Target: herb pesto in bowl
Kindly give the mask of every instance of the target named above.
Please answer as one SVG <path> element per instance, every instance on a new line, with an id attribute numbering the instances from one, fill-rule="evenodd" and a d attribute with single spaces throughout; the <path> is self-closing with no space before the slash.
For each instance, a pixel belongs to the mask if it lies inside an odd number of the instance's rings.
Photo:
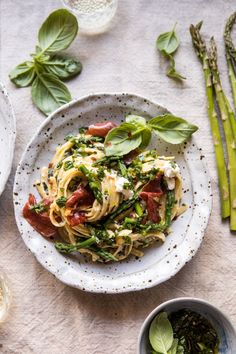
<path id="1" fill-rule="evenodd" d="M 154 353 L 163 354 L 196 354 L 200 353 L 209 354 L 234 354 L 236 346 L 236 336 L 234 328 L 227 317 L 218 309 L 204 300 L 192 298 L 178 298 L 166 302 L 158 306 L 146 319 L 141 329 L 138 344 L 138 354 Z"/>

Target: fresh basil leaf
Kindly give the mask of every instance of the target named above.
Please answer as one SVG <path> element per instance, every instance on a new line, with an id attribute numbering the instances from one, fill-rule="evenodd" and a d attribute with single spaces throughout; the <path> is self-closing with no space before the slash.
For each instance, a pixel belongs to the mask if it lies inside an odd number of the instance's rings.
<path id="1" fill-rule="evenodd" d="M 62 105 L 70 101 L 71 97 L 70 93 L 65 85 L 58 79 L 54 76 L 50 74 L 43 73 L 39 73 L 33 83 L 32 88 L 32 97 L 33 101 L 38 108 L 44 113 L 48 115 Z"/>
<path id="2" fill-rule="evenodd" d="M 168 350 L 168 354 L 177 354 L 178 344 L 179 340 L 178 342 L 178 339 L 174 339 L 171 347 L 169 351 Z"/>
<path id="3" fill-rule="evenodd" d="M 36 58 L 35 59 L 37 64 L 35 65 L 40 65 L 41 67 L 41 64 L 47 63 L 50 59 L 50 55 L 43 53 L 45 54 L 41 54 L 38 58 L 36 54 Z"/>
<path id="4" fill-rule="evenodd" d="M 159 353 L 163 354 L 167 354 L 171 347 L 173 343 L 174 338 L 173 335 L 173 330 L 170 321 L 169 321 L 166 313 L 162 312 L 155 317 L 151 324 L 149 331 L 149 338 L 152 348 Z"/>
<path id="5" fill-rule="evenodd" d="M 179 40 L 175 32 L 175 25 L 172 31 L 163 33 L 158 36 L 156 43 L 157 48 L 162 52 L 165 54 L 173 54 L 177 49 L 179 45 Z"/>
<path id="6" fill-rule="evenodd" d="M 127 116 L 126 117 L 126 122 L 129 123 L 139 126 L 146 126 L 146 119 L 143 117 L 135 115 L 129 115 Z"/>
<path id="7" fill-rule="evenodd" d="M 36 44 L 35 49 L 36 54 L 38 54 L 43 50 L 37 45 Z"/>
<path id="8" fill-rule="evenodd" d="M 66 9 L 60 9 L 51 13 L 42 25 L 39 31 L 38 37 L 39 45 L 43 52 L 51 53 L 60 51 L 66 49 L 71 43 L 74 39 L 77 34 L 78 30 L 78 23 L 76 17 Z"/>
<path id="9" fill-rule="evenodd" d="M 29 61 L 25 61 L 27 62 L 22 63 L 17 66 L 11 71 L 9 75 L 10 79 L 16 86 L 21 87 L 25 87 L 30 85 L 34 79 L 36 74 L 35 73 L 34 63 Z"/>
<path id="10" fill-rule="evenodd" d="M 140 146 L 142 139 L 140 130 L 136 128 L 133 124 L 129 123 L 122 123 L 119 127 L 115 128 L 112 129 L 107 135 L 104 143 L 105 145 L 105 150 L 106 156 L 111 156 L 113 155 L 118 156 L 122 156 L 126 154 Z"/>
<path id="11" fill-rule="evenodd" d="M 49 60 L 44 63 L 43 62 L 43 66 L 47 72 L 51 73 L 57 76 L 58 78 L 63 80 L 68 79 L 80 73 L 82 69 L 82 65 L 79 61 L 72 59 L 68 58 L 64 58 L 61 56 L 56 55 L 58 56 L 54 56 Z"/>
<path id="12" fill-rule="evenodd" d="M 150 128 L 148 127 L 146 127 L 141 133 L 142 142 L 141 143 L 139 147 L 141 149 L 145 149 L 149 144 L 151 139 L 152 133 Z"/>
<path id="13" fill-rule="evenodd" d="M 167 73 L 166 74 L 168 77 L 176 79 L 181 81 L 186 79 L 187 78 L 183 76 L 176 71 L 175 66 L 175 62 L 173 57 L 171 56 L 173 55 L 168 55 L 169 58 L 171 62 L 170 67 Z"/>
<path id="14" fill-rule="evenodd" d="M 176 79 L 181 81 L 186 79 L 187 78 L 183 76 L 176 71 L 175 68 L 171 67 L 166 74 L 168 77 Z"/>
<path id="15" fill-rule="evenodd" d="M 151 131 L 149 127 L 148 127 L 146 123 L 146 119 L 143 117 L 135 115 L 128 115 L 126 118 L 126 122 L 129 123 L 134 124 L 137 128 L 141 128 L 142 130 L 141 134 L 142 140 L 142 141 L 139 147 L 140 149 L 144 149 L 149 145 L 151 138 Z"/>
<path id="16" fill-rule="evenodd" d="M 159 137 L 163 140 L 169 143 L 174 144 L 178 144 L 182 143 L 191 137 L 194 132 L 198 130 L 198 127 L 194 125 L 189 123 L 185 120 L 181 118 L 174 116 L 170 114 L 164 114 L 166 115 L 159 116 L 152 119 L 147 123 Z"/>

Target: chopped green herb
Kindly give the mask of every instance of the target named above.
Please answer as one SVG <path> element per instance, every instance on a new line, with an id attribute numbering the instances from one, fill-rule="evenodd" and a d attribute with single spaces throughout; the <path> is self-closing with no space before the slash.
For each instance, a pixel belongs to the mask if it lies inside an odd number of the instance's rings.
<path id="1" fill-rule="evenodd" d="M 88 170 L 86 166 L 85 165 L 81 165 L 79 168 L 84 175 L 85 175 L 88 180 L 89 186 L 93 192 L 95 197 L 100 204 L 102 204 L 103 200 L 103 196 L 101 190 L 101 186 L 100 182 L 92 172 Z"/>
<path id="2" fill-rule="evenodd" d="M 69 141 L 75 138 L 75 136 L 71 133 L 69 133 L 69 134 L 65 136 L 64 140 L 67 141 Z"/>
<path id="3" fill-rule="evenodd" d="M 65 161 L 64 164 L 64 171 L 66 171 L 74 167 L 74 165 L 72 161 Z"/>
<path id="4" fill-rule="evenodd" d="M 31 205 L 29 209 L 31 210 L 29 211 L 32 211 L 38 214 L 42 213 L 43 212 L 48 210 L 48 207 L 46 206 L 41 202 L 38 203 L 33 205 Z"/>
<path id="5" fill-rule="evenodd" d="M 97 176 L 100 181 L 104 179 L 105 175 L 104 168 L 100 167 L 97 172 Z"/>
<path id="6" fill-rule="evenodd" d="M 65 207 L 67 199 L 65 196 L 62 196 L 56 200 L 56 203 L 60 208 Z"/>
<path id="7" fill-rule="evenodd" d="M 86 133 L 86 132 L 88 128 L 86 127 L 80 127 L 79 129 L 79 133 L 82 134 Z"/>
<path id="8" fill-rule="evenodd" d="M 61 161 L 59 161 L 56 166 L 57 169 L 60 169 L 62 166 L 63 162 Z"/>
<path id="9" fill-rule="evenodd" d="M 72 178 L 68 186 L 68 189 L 73 192 L 78 188 L 78 186 L 81 182 L 82 178 L 79 176 L 75 176 L 77 177 Z"/>

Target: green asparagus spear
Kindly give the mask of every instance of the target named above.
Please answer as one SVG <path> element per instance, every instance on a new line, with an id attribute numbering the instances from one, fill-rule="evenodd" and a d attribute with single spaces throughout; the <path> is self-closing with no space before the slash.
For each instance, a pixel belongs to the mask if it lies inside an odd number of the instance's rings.
<path id="1" fill-rule="evenodd" d="M 172 211 L 175 201 L 175 195 L 174 191 L 170 190 L 167 191 L 166 200 L 166 205 L 165 216 L 165 220 L 166 228 L 170 226 L 171 222 L 171 217 Z"/>
<path id="2" fill-rule="evenodd" d="M 229 179 L 230 199 L 230 228 L 232 231 L 236 231 L 236 146 L 235 142 L 236 134 L 236 123 L 234 114 L 231 108 L 222 88 L 221 82 L 218 69 L 217 62 L 217 52 L 216 43 L 212 37 L 211 44 L 209 54 L 209 62 L 212 75 L 213 79 L 213 83 L 216 95 L 217 102 L 219 107 L 222 120 L 226 143 L 228 158 Z"/>
<path id="3" fill-rule="evenodd" d="M 207 51 L 205 43 L 200 35 L 200 31 L 202 23 L 201 22 L 195 26 L 191 25 L 190 30 L 193 45 L 202 65 L 204 73 L 205 82 L 208 105 L 208 113 L 213 141 L 215 153 L 216 163 L 218 175 L 218 179 L 220 192 L 221 206 L 221 212 L 222 218 L 227 218 L 230 214 L 230 205 L 229 188 L 227 176 L 227 172 L 222 141 L 216 111 L 214 104 L 214 92 L 211 74 L 209 66 L 209 60 Z"/>
<path id="4" fill-rule="evenodd" d="M 132 199 L 127 200 L 123 201 L 115 211 L 109 215 L 108 219 L 106 219 L 105 224 L 105 225 L 109 224 L 112 220 L 124 211 L 128 209 L 135 204 L 136 200 L 138 199 L 138 195 L 136 193 L 132 198 Z"/>
<path id="5" fill-rule="evenodd" d="M 57 242 L 55 244 L 56 249 L 60 252 L 65 253 L 69 253 L 77 251 L 82 248 L 88 248 L 93 244 L 97 242 L 97 238 L 94 236 L 92 236 L 84 241 L 77 243 L 73 244 L 69 244 Z"/>
<path id="6" fill-rule="evenodd" d="M 110 261 L 117 261 L 118 259 L 109 252 L 105 251 L 105 250 L 94 247 L 89 248 L 103 259 L 108 261 L 112 260 Z"/>
<path id="7" fill-rule="evenodd" d="M 141 206 L 139 202 L 136 202 L 134 206 L 135 208 L 135 210 L 138 216 L 141 217 L 143 215 L 143 211 Z"/>
<path id="8" fill-rule="evenodd" d="M 225 45 L 226 61 L 227 59 L 228 71 L 229 77 L 232 89 L 234 103 L 235 109 L 236 107 L 236 66 L 236 50 L 233 43 L 231 35 L 232 30 L 234 23 L 235 25 L 236 17 L 236 12 L 234 12 L 228 19 L 225 26 L 224 37 Z"/>

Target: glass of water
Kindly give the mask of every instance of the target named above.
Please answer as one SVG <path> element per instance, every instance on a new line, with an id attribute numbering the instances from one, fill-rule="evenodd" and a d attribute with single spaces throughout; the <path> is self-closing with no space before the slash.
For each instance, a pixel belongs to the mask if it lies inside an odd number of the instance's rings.
<path id="1" fill-rule="evenodd" d="M 63 4 L 77 16 L 81 32 L 91 34 L 96 34 L 104 31 L 108 26 L 110 22 L 114 16 L 118 5 L 118 0 L 62 0 Z"/>
<path id="2" fill-rule="evenodd" d="M 11 293 L 9 287 L 9 282 L 4 272 L 1 267 L 0 270 L 0 324 L 4 321 L 7 316 L 9 309 L 11 301 Z"/>

